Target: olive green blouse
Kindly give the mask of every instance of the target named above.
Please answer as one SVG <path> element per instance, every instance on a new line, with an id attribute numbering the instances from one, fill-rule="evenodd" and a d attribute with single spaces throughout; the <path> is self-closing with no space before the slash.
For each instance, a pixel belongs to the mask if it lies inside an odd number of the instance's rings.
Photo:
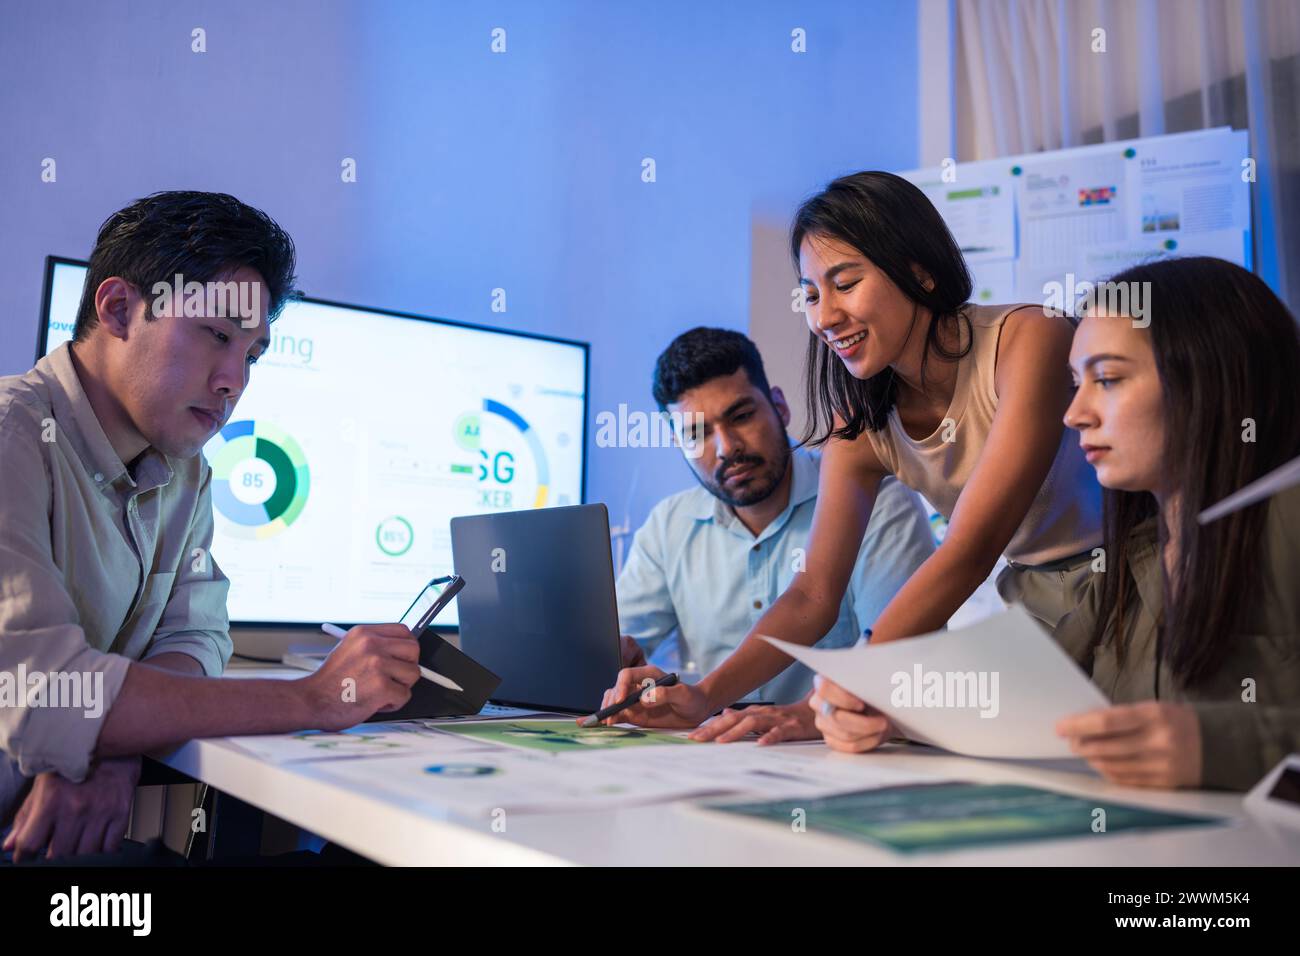
<path id="1" fill-rule="evenodd" d="M 1097 623 L 1103 580 L 1098 573 L 1088 584 L 1080 605 L 1061 621 L 1054 635 L 1113 703 L 1121 704 L 1156 698 L 1189 704 L 1199 714 L 1204 788 L 1248 790 L 1288 753 L 1300 751 L 1300 486 L 1276 495 L 1270 502 L 1265 532 L 1262 578 L 1245 630 L 1227 637 L 1232 646 L 1219 671 L 1197 688 L 1185 688 L 1161 662 L 1157 695 L 1156 671 L 1157 625 L 1163 605 L 1162 572 L 1154 517 L 1133 531 L 1128 561 L 1136 584 L 1136 599 L 1129 620 L 1123 666 L 1118 663 L 1112 634 L 1095 648 L 1091 647 Z"/>

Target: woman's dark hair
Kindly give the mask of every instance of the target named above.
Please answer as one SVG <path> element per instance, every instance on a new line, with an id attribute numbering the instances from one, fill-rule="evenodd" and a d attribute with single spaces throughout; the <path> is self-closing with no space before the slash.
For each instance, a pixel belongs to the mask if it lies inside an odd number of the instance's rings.
<path id="1" fill-rule="evenodd" d="M 1185 686 L 1194 686 L 1212 676 L 1245 626 L 1260 585 L 1268 501 L 1262 501 L 1203 526 L 1197 522 L 1199 512 L 1300 454 L 1300 412 L 1295 399 L 1300 373 L 1300 329 L 1285 306 L 1260 278 L 1233 263 L 1205 256 L 1158 261 L 1132 268 L 1110 278 L 1112 283 L 1149 283 L 1144 288 L 1150 334 L 1166 412 L 1165 444 L 1161 458 L 1180 504 L 1177 522 L 1178 559 L 1171 576 L 1166 574 L 1160 644 L 1162 657 Z M 1104 537 L 1110 573 L 1105 574 L 1095 646 L 1108 632 L 1117 635 L 1116 651 L 1122 663 L 1128 623 L 1125 619 L 1136 586 L 1129 569 L 1130 535 L 1139 524 L 1155 515 L 1159 524 L 1159 556 L 1170 536 L 1152 493 L 1103 490 Z M 1248 418 L 1253 424 L 1252 440 L 1247 440 Z"/>
<path id="2" fill-rule="evenodd" d="M 855 248 L 885 274 L 913 303 L 929 311 L 934 318 L 927 333 L 922 375 L 931 351 L 950 361 L 963 357 L 970 348 L 969 321 L 963 310 L 972 293 L 972 281 L 959 247 L 933 204 L 918 187 L 907 180 L 887 172 L 867 171 L 838 178 L 799 207 L 790 232 L 790 251 L 798 273 L 801 246 L 806 236 L 834 238 Z M 809 423 L 803 442 L 818 446 L 833 438 L 856 439 L 865 429 L 882 430 L 897 399 L 897 382 L 891 368 L 864 381 L 854 378 L 819 337 L 810 331 L 806 355 L 806 382 Z M 944 345 L 943 332 L 965 328 L 964 345 L 955 352 Z M 928 291 L 914 270 L 918 267 L 934 281 Z M 838 414 L 845 424 L 836 430 L 833 417 Z"/>
<path id="3" fill-rule="evenodd" d="M 276 318 L 286 302 L 298 294 L 294 287 L 296 262 L 295 246 L 287 233 L 266 214 L 225 193 L 190 191 L 163 191 L 138 200 L 111 215 L 101 226 L 89 262 L 88 271 L 74 331 L 74 340 L 83 341 L 98 321 L 95 304 L 95 291 L 108 277 L 119 276 L 148 297 L 158 281 L 171 284 L 178 272 L 188 281 L 204 283 L 219 279 L 242 266 L 257 270 L 269 293 L 268 322 Z"/>

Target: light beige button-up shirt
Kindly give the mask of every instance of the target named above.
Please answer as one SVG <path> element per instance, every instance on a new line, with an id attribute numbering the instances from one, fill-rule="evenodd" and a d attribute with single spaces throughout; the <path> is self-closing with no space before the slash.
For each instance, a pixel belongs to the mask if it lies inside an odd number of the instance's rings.
<path id="1" fill-rule="evenodd" d="M 177 651 L 195 658 L 209 677 L 221 674 L 232 650 L 226 606 L 228 581 L 210 555 L 213 527 L 209 466 L 201 454 L 185 460 L 169 458 L 151 447 L 128 469 L 116 455 L 78 379 L 67 344 L 62 345 L 23 376 L 0 378 L 0 826 L 15 807 L 27 777 L 53 770 L 76 782 L 85 777 L 104 720 L 124 681 L 130 662 Z"/>

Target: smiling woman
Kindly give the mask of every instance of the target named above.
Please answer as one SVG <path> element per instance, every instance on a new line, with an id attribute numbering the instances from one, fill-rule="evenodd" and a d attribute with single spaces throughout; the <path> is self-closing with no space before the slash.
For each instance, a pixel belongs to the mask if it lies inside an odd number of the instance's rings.
<path id="1" fill-rule="evenodd" d="M 1073 329 L 1068 320 L 1039 306 L 977 306 L 967 302 L 973 288 L 961 251 L 929 199 L 912 183 L 886 172 L 863 172 L 836 180 L 800 207 L 789 241 L 805 298 L 808 329 L 807 376 L 812 422 L 804 441 L 826 446 L 805 566 L 728 659 L 700 681 L 688 711 L 706 716 L 748 694 L 788 666 L 789 658 L 758 637 L 768 633 L 811 646 L 832 626 L 882 482 L 889 475 L 923 494 L 950 523 L 944 543 L 910 575 L 872 625 L 873 644 L 940 630 L 1005 555 L 1010 563 L 997 580 L 1003 598 L 1020 603 L 1050 630 L 1077 604 L 1101 541 L 1100 489 L 1076 441 L 1060 420 L 1070 398 L 1069 348 Z M 823 733 L 832 746 L 846 750 L 872 749 L 892 732 L 884 718 L 863 713 L 865 705 L 828 681 L 807 701 L 823 711 L 817 718 L 806 704 L 770 709 L 757 729 L 783 724 L 784 739 Z M 710 722 L 712 736 L 756 715 L 749 710 Z"/>
<path id="2" fill-rule="evenodd" d="M 1073 606 L 1100 537 L 1098 490 L 1077 446 L 1054 419 L 1068 399 L 1069 376 L 1063 360 L 1071 331 L 1068 321 L 1034 306 L 976 306 L 967 302 L 972 284 L 959 247 L 928 198 L 909 181 L 884 172 L 863 172 L 837 180 L 798 209 L 791 232 L 791 249 L 805 294 L 808 329 L 807 384 L 812 417 L 807 442 L 842 446 L 864 475 L 891 474 L 921 493 L 953 524 L 948 541 L 986 572 L 1001 553 L 1012 563 L 998 581 L 1004 598 L 1020 602 L 1050 628 Z M 886 614 L 873 639 L 880 641 L 916 632 L 922 621 Z M 951 591 L 949 601 L 968 596 L 964 588 Z M 928 624 L 941 627 L 946 616 L 931 615 Z M 989 457 L 990 447 L 1009 456 Z"/>
<path id="3" fill-rule="evenodd" d="M 791 251 L 804 293 L 811 333 L 806 354 L 808 403 L 812 416 L 809 438 L 824 444 L 828 434 L 851 441 L 868 428 L 880 432 L 898 399 L 899 380 L 888 360 L 912 335 L 925 346 L 920 352 L 920 371 L 923 378 L 932 356 L 952 362 L 969 352 L 969 342 L 961 344 L 963 326 L 969 334 L 969 318 L 964 311 L 972 290 L 972 281 L 959 248 L 936 209 L 919 189 L 900 177 L 881 172 L 865 172 L 840 179 L 799 208 L 791 232 Z M 815 326 L 814 317 L 832 306 L 821 299 L 847 295 L 857 289 L 855 298 L 906 322 L 874 323 L 875 341 L 857 347 L 869 337 L 869 328 L 835 327 L 838 338 L 828 341 Z M 806 241 L 812 258 L 822 267 L 818 276 L 802 270 Z M 918 329 L 922 309 L 929 320 Z M 838 428 L 833 421 L 836 414 L 844 419 Z"/>

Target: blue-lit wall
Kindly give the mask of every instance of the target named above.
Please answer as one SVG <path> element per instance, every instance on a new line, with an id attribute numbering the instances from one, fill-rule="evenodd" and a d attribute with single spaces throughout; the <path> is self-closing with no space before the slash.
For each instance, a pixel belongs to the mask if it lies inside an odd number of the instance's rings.
<path id="1" fill-rule="evenodd" d="M 587 340 L 593 345 L 592 411 L 652 407 L 648 387 L 654 357 L 674 334 L 699 323 L 746 328 L 749 314 L 750 218 L 756 208 L 784 210 L 835 174 L 859 168 L 907 168 L 917 165 L 917 29 L 915 0 L 823 2 L 521 2 L 517 3 L 161 2 L 45 2 L 0 11 L 0 104 L 5 144 L 0 153 L 0 375 L 28 369 L 35 349 L 43 257 L 49 253 L 85 257 L 101 220 L 132 199 L 159 189 L 186 187 L 229 191 L 269 212 L 296 237 L 302 287 L 313 295 Z M 598 449 L 589 423 L 588 499 L 609 501 L 613 519 L 639 523 L 655 500 L 692 482 L 680 457 L 667 450 Z M 191 29 L 206 30 L 207 53 L 191 52 Z M 356 159 L 357 183 L 341 182 L 340 162 Z M 791 52 L 791 30 L 806 30 L 807 53 Z M 491 53 L 491 30 L 505 29 L 506 54 Z M 45 157 L 57 160 L 57 183 L 40 181 Z M 506 314 L 491 311 L 493 288 L 506 289 Z M 644 157 L 655 159 L 657 182 L 641 182 Z M 382 387 L 383 369 L 358 370 Z"/>

